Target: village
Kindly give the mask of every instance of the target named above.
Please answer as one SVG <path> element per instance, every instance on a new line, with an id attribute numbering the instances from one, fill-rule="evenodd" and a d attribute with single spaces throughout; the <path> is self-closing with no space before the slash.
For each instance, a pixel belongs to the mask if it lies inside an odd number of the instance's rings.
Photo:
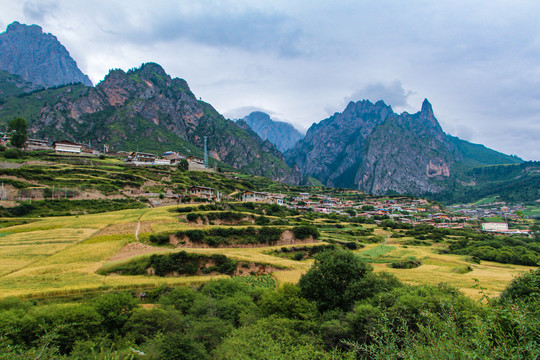
<path id="1" fill-rule="evenodd" d="M 515 234 L 530 235 L 530 230 L 523 228 L 509 228 L 508 224 L 523 221 L 522 205 L 508 205 L 502 202 L 479 205 L 455 205 L 446 209 L 440 204 L 424 199 L 417 199 L 403 196 L 383 197 L 365 197 L 361 200 L 352 200 L 324 194 L 311 194 L 307 192 L 280 194 L 252 190 L 239 193 L 225 194 L 215 188 L 204 186 L 192 186 L 183 193 L 156 193 L 145 191 L 132 191 L 133 195 L 146 197 L 152 207 L 175 203 L 198 200 L 218 202 L 226 201 L 258 202 L 284 206 L 298 211 L 340 215 L 351 217 L 363 217 L 370 222 L 379 223 L 385 219 L 414 226 L 428 224 L 440 228 L 451 228 L 456 229 L 470 227 L 484 231 L 510 235 Z M 89 144 L 78 143 L 67 140 L 56 141 L 49 145 L 48 141 L 28 138 L 23 148 L 26 151 L 52 150 L 56 154 L 94 157 L 103 156 L 120 158 L 127 166 L 183 166 L 185 170 L 216 172 L 215 168 L 209 168 L 206 154 L 204 159 L 193 155 L 187 156 L 175 151 L 167 151 L 160 155 L 136 151 L 111 151 L 105 146 L 103 151 L 96 150 Z M 1 137 L 2 145 L 7 145 L 7 138 Z M 224 175 L 235 179 L 234 173 Z M 495 217 L 498 221 L 485 221 Z M 4 193 L 3 186 L 0 192 Z"/>

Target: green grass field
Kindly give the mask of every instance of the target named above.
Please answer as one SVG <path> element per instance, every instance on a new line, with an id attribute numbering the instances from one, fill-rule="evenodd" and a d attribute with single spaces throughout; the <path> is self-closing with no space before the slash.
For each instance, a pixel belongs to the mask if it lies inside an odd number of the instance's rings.
<path id="1" fill-rule="evenodd" d="M 155 252 L 171 252 L 183 250 L 206 255 L 221 254 L 239 260 L 272 265 L 283 270 L 275 271 L 272 276 L 280 282 L 296 282 L 311 265 L 313 260 L 295 261 L 266 254 L 270 250 L 282 247 L 208 248 L 190 248 L 154 247 L 143 245 L 143 250 L 131 249 L 126 245 L 136 242 L 136 233 L 143 238 L 146 233 L 193 228 L 194 226 L 178 221 L 178 214 L 169 211 L 172 207 L 125 210 L 99 214 L 63 217 L 43 218 L 31 223 L 4 227 L 0 231 L 0 298 L 11 296 L 32 297 L 43 297 L 112 289 L 156 287 L 161 284 L 196 284 L 210 280 L 212 276 L 173 277 L 98 275 L 96 271 L 104 265 Z M 360 257 L 374 264 L 375 270 L 393 273 L 405 282 L 417 284 L 446 282 L 460 289 L 470 296 L 477 298 L 485 294 L 492 296 L 501 291 L 515 275 L 530 268 L 524 266 L 495 264 L 484 262 L 480 265 L 468 263 L 462 256 L 436 254 L 436 247 L 408 246 L 400 244 L 408 238 L 387 239 L 385 244 L 369 244 L 357 252 Z M 388 262 L 412 257 L 421 260 L 423 265 L 414 269 L 393 269 L 387 266 Z M 382 238 L 388 234 L 377 227 L 374 233 Z"/>

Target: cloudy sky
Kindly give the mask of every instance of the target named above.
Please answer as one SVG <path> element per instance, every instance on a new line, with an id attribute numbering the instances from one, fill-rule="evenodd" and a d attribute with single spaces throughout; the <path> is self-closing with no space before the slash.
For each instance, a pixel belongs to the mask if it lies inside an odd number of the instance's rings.
<path id="1" fill-rule="evenodd" d="M 22 1 L 0 0 L 0 31 L 13 21 L 41 25 L 44 31 L 55 34 L 95 85 L 113 68 L 129 69 L 150 61 L 160 63 L 171 76 L 184 78 L 197 96 L 210 103 L 220 112 L 230 118 L 241 117 L 255 109 L 266 111 L 275 119 L 290 122 L 302 131 L 345 107 L 348 101 L 383 99 L 397 111 L 417 112 L 424 97 L 432 103 L 435 114 L 446 132 L 509 154 L 516 154 L 527 160 L 540 160 L 540 4 L 537 0 L 415 1 L 361 1 L 275 0 L 261 1 L 177 0 L 173 1 L 35 0 Z"/>

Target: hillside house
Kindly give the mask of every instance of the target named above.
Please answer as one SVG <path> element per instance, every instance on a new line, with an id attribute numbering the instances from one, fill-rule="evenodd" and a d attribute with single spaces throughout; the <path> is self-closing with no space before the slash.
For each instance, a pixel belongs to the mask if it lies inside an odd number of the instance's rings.
<path id="1" fill-rule="evenodd" d="M 170 160 L 170 164 L 173 165 L 178 163 L 182 160 L 187 158 L 183 155 L 176 152 L 170 151 L 169 151 L 162 154 L 162 158 L 169 160 Z"/>
<path id="2" fill-rule="evenodd" d="M 284 195 L 279 194 L 275 194 L 264 192 L 247 191 L 242 194 L 242 202 L 253 202 L 274 203 L 280 205 L 284 205 Z"/>
<path id="3" fill-rule="evenodd" d="M 154 164 L 155 165 L 163 165 L 170 166 L 171 164 L 171 160 L 167 159 L 155 159 Z"/>
<path id="4" fill-rule="evenodd" d="M 245 191 L 242 195 L 242 201 L 245 202 L 268 202 L 271 198 L 269 193 L 261 192 L 249 191 Z"/>
<path id="5" fill-rule="evenodd" d="M 84 144 L 80 144 L 81 146 L 81 153 L 85 155 L 99 156 L 100 155 L 99 151 L 94 149 L 89 145 Z"/>
<path id="6" fill-rule="evenodd" d="M 187 159 L 189 166 L 189 170 L 200 170 L 205 169 L 204 160 L 204 159 L 194 156 L 189 156 Z"/>
<path id="7" fill-rule="evenodd" d="M 308 199 L 310 195 L 309 193 L 299 193 L 299 197 L 303 200 L 304 200 L 304 201 Z"/>
<path id="8" fill-rule="evenodd" d="M 510 229 L 508 229 L 508 224 L 506 223 L 501 223 L 492 222 L 488 223 L 482 223 L 482 231 L 491 232 L 506 232 Z"/>
<path id="9" fill-rule="evenodd" d="M 57 141 L 53 143 L 53 148 L 56 153 L 81 154 L 82 152 L 82 145 L 77 143 L 72 142 L 67 140 L 60 140 L 62 141 Z"/>
<path id="10" fill-rule="evenodd" d="M 52 149 L 50 145 L 49 147 L 47 140 L 34 139 L 28 138 L 25 143 L 24 146 L 24 150 L 30 151 L 41 150 L 48 150 Z"/>
<path id="11" fill-rule="evenodd" d="M 155 154 L 139 152 L 131 152 L 128 156 L 126 160 L 127 164 L 133 164 L 137 166 L 146 165 L 153 165 L 157 157 Z"/>
<path id="12" fill-rule="evenodd" d="M 193 186 L 189 189 L 189 195 L 193 197 L 195 197 L 207 199 L 216 201 L 220 201 L 222 195 L 218 190 L 211 188 L 207 187 Z"/>

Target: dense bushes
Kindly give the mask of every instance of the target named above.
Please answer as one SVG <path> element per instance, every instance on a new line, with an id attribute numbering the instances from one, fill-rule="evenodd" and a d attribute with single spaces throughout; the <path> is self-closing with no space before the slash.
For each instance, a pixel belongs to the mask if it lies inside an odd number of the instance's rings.
<path id="1" fill-rule="evenodd" d="M 245 228 L 215 228 L 207 230 L 191 230 L 179 231 L 175 233 L 176 237 L 181 240 L 186 237 L 191 241 L 195 243 L 204 243 L 213 246 L 239 244 L 273 244 L 277 242 L 284 230 L 279 228 L 269 227 L 262 227 L 258 228 L 250 227 Z"/>
<path id="2" fill-rule="evenodd" d="M 303 225 L 301 226 L 294 227 L 292 231 L 293 231 L 294 235 L 297 239 L 305 239 L 311 237 L 315 238 L 316 239 L 321 235 L 315 226 L 307 225 Z"/>
<path id="3" fill-rule="evenodd" d="M 204 273 L 209 273 L 213 271 L 225 274 L 231 274 L 235 269 L 237 264 L 235 260 L 230 259 L 223 255 L 216 254 L 209 257 L 203 255 L 187 253 L 183 251 L 167 255 L 151 255 L 149 264 L 153 268 L 156 275 L 163 276 L 175 272 L 181 275 L 186 274 L 191 275 L 200 270 Z M 215 265 L 208 267 L 203 266 L 210 260 L 215 263 Z"/>
<path id="4" fill-rule="evenodd" d="M 198 272 L 205 274 L 213 272 L 217 272 L 223 274 L 232 274 L 235 270 L 237 265 L 236 261 L 220 254 L 215 254 L 208 256 L 180 251 L 180 252 L 164 255 L 159 255 L 155 254 L 149 257 L 144 257 L 136 258 L 126 262 L 105 267 L 97 272 L 102 275 L 113 273 L 125 275 L 147 275 L 150 268 L 153 269 L 153 273 L 158 276 L 165 276 L 174 273 L 181 275 L 192 275 Z"/>
<path id="5" fill-rule="evenodd" d="M 539 270 L 527 273 L 517 278 L 502 294 L 500 301 L 476 302 L 444 284 L 433 286 L 411 286 L 403 284 L 387 273 L 373 273 L 369 266 L 359 263 L 353 253 L 341 249 L 320 253 L 314 265 L 302 278 L 299 285 L 287 284 L 275 289 L 264 280 L 261 287 L 255 278 L 231 278 L 210 281 L 196 289 L 189 287 L 171 288 L 164 286 L 145 292 L 148 302 L 160 304 L 151 308 L 140 308 L 133 294 L 112 292 L 90 299 L 79 299 L 67 304 L 55 304 L 55 299 L 48 299 L 46 303 L 13 299 L 0 300 L 0 359 L 134 359 L 140 356 L 150 360 L 165 359 L 377 359 L 535 359 L 540 351 L 538 336 L 540 328 L 540 294 Z"/>
<path id="6" fill-rule="evenodd" d="M 463 255 L 467 255 L 484 260 L 505 263 L 535 266 L 540 262 L 540 243 L 533 239 L 529 239 L 521 237 L 512 237 L 496 236 L 489 234 L 482 234 L 475 236 L 471 236 L 452 243 L 449 247 L 451 253 Z"/>
<path id="7" fill-rule="evenodd" d="M 156 244 L 161 245 L 169 243 L 170 239 L 170 235 L 166 233 L 164 234 L 154 234 L 150 235 L 149 240 L 151 242 Z"/>
<path id="8" fill-rule="evenodd" d="M 421 261 L 414 259 L 409 259 L 405 260 L 395 261 L 389 264 L 389 266 L 393 268 L 404 269 L 412 269 L 418 267 L 422 264 Z"/>
<path id="9" fill-rule="evenodd" d="M 190 222 L 194 222 L 201 218 L 204 221 L 211 222 L 215 220 L 218 220 L 232 222 L 240 221 L 247 217 L 248 218 L 253 218 L 253 216 L 241 213 L 228 211 L 226 212 L 219 212 L 197 213 L 191 212 L 186 215 L 186 220 Z"/>

